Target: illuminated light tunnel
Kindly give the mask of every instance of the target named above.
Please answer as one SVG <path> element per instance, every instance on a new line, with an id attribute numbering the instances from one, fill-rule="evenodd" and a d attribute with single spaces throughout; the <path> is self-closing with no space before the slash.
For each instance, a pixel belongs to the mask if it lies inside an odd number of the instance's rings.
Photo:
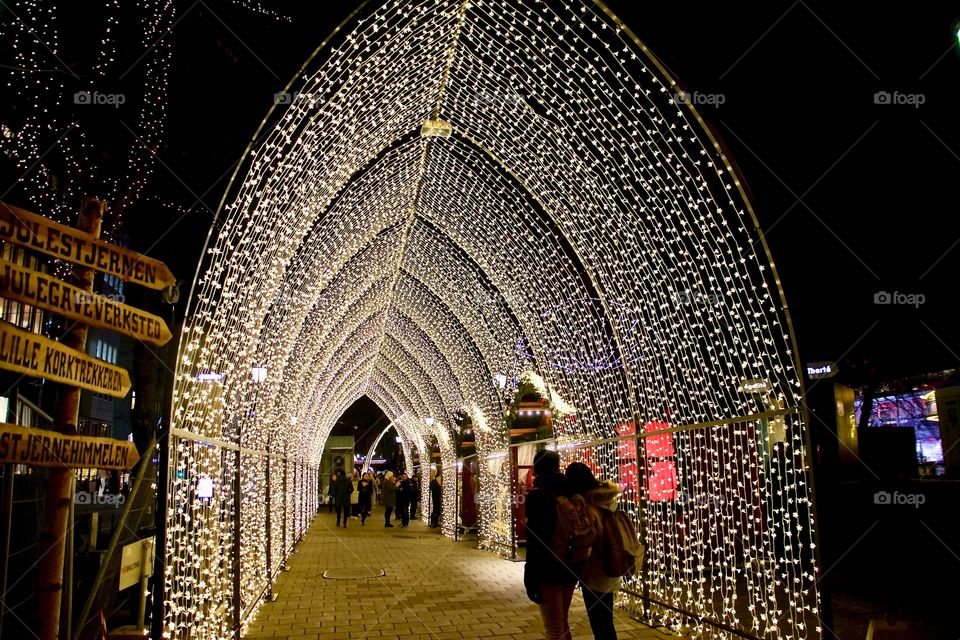
<path id="1" fill-rule="evenodd" d="M 379 405 L 403 439 L 405 456 L 438 443 L 444 470 L 456 468 L 456 414 L 468 415 L 477 438 L 481 546 L 502 553 L 511 543 L 506 394 L 496 380 L 520 378 L 540 389 L 554 415 L 554 435 L 565 462 L 581 459 L 625 488 L 624 508 L 643 521 L 648 559 L 640 578 L 628 581 L 618 603 L 675 627 L 694 637 L 817 638 L 821 637 L 802 390 L 787 311 L 775 271 L 739 178 L 691 104 L 649 51 L 600 3 L 523 0 L 410 0 L 365 7 L 349 19 L 332 49 L 325 42 L 276 101 L 232 181 L 201 265 L 181 344 L 169 457 L 164 625 L 169 637 L 227 638 L 258 611 L 267 586 L 317 510 L 317 468 L 327 436 L 343 412 L 364 394 Z M 198 475 L 215 478 L 226 515 L 195 493 Z M 457 525 L 455 510 L 446 508 L 441 525 L 448 536 Z M 267 367 L 267 380 L 257 384 L 249 374 L 252 366 Z M 444 505 L 454 505 L 456 482 L 446 482 Z M 222 382 L 197 378 L 208 371 L 223 374 Z M 241 561 L 235 584 L 234 553 Z"/>

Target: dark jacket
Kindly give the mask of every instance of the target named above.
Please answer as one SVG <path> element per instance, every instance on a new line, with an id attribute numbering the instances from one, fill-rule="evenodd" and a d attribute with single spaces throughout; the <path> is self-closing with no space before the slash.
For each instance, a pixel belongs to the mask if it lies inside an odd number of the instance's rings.
<path id="1" fill-rule="evenodd" d="M 394 478 L 384 478 L 381 489 L 383 506 L 392 508 L 396 506 L 397 496 L 397 486 Z"/>
<path id="2" fill-rule="evenodd" d="M 441 504 L 442 486 L 436 478 L 432 478 L 429 486 L 431 494 L 431 498 L 434 504 Z"/>
<path id="3" fill-rule="evenodd" d="M 372 497 L 374 490 L 374 482 L 361 479 L 358 489 L 359 495 L 358 504 L 369 509 L 372 505 Z"/>
<path id="4" fill-rule="evenodd" d="M 339 474 L 335 486 L 335 507 L 349 507 L 351 504 L 351 495 L 354 489 L 353 484 L 350 479 L 346 474 Z"/>
<path id="5" fill-rule="evenodd" d="M 534 481 L 534 489 L 528 493 L 525 501 L 526 515 L 526 560 L 524 570 L 524 584 L 531 597 L 539 592 L 539 586 L 543 584 L 572 584 L 577 582 L 577 576 L 560 560 L 556 557 L 549 547 L 556 523 L 556 496 L 560 495 L 568 497 L 572 495 L 564 475 L 558 473 L 537 477 Z"/>
<path id="6" fill-rule="evenodd" d="M 398 504 L 404 505 L 408 505 L 415 501 L 415 486 L 412 480 L 408 478 L 407 480 L 401 480 L 398 487 Z"/>

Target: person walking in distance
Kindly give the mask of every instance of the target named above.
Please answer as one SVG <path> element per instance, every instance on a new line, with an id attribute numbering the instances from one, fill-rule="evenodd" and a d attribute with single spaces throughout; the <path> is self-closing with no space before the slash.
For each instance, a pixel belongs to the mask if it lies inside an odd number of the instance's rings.
<path id="1" fill-rule="evenodd" d="M 327 491 L 329 510 L 330 513 L 333 513 L 334 509 L 335 503 L 336 482 L 337 476 L 336 472 L 331 474 L 328 486 Z"/>
<path id="2" fill-rule="evenodd" d="M 431 503 L 430 522 L 429 527 L 434 528 L 439 527 L 439 521 L 441 512 L 442 494 L 441 475 L 439 470 L 432 472 L 429 486 L 430 492 Z"/>
<path id="3" fill-rule="evenodd" d="M 401 523 L 401 527 L 408 527 L 410 518 L 410 512 L 414 490 L 414 485 L 408 474 L 404 473 L 401 476 L 397 494 L 397 508 L 400 515 Z"/>
<path id="4" fill-rule="evenodd" d="M 593 635 L 596 640 L 618 640 L 614 622 L 614 596 L 620 587 L 621 577 L 607 575 L 604 566 L 605 551 L 600 546 L 595 544 L 591 555 L 580 574 L 579 580 L 585 606 Z M 611 514 L 617 511 L 621 489 L 612 481 L 598 482 L 589 468 L 583 463 L 575 462 L 568 465 L 565 473 L 571 491 L 582 496 L 586 502 L 590 513 L 601 533 L 601 541 L 604 522 L 604 511 Z"/>
<path id="5" fill-rule="evenodd" d="M 374 482 L 371 474 L 368 472 L 363 474 L 358 487 L 358 506 L 362 526 L 365 526 L 365 521 L 371 510 L 372 506 L 372 498 L 374 491 Z"/>
<path id="6" fill-rule="evenodd" d="M 558 516 L 557 497 L 562 496 L 568 498 L 572 495 L 566 477 L 560 473 L 560 457 L 555 451 L 541 450 L 534 457 L 534 487 L 526 496 L 526 525 L 527 551 L 524 572 L 524 584 L 528 598 L 539 606 L 546 640 L 572 640 L 567 618 L 577 578 L 576 573 L 555 553 L 550 544 L 557 524 Z"/>
<path id="7" fill-rule="evenodd" d="M 385 527 L 393 527 L 394 525 L 390 522 L 393 511 L 397 503 L 397 485 L 392 472 L 388 470 L 385 474 L 381 489 L 382 499 L 385 510 Z"/>
<path id="8" fill-rule="evenodd" d="M 359 518 L 359 493 L 360 475 L 355 469 L 351 477 L 351 482 L 353 489 L 350 499 L 350 515 L 354 518 Z"/>
<path id="9" fill-rule="evenodd" d="M 337 527 L 341 526 L 341 514 L 342 516 L 342 525 L 345 529 L 350 516 L 351 496 L 353 492 L 353 484 L 343 469 L 338 469 L 336 473 L 337 477 L 335 487 L 335 504 L 337 515 Z"/>
<path id="10" fill-rule="evenodd" d="M 421 500 L 422 495 L 421 490 L 422 490 L 419 473 L 415 473 L 410 479 L 412 486 L 410 508 L 410 519 L 413 520 L 418 519 L 418 506 Z"/>

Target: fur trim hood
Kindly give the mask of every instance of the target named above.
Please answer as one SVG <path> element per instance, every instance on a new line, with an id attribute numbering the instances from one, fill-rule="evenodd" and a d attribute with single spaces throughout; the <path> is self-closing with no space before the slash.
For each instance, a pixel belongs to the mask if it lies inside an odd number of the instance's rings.
<path id="1" fill-rule="evenodd" d="M 598 508 L 605 509 L 612 512 L 617 510 L 618 506 L 618 502 L 621 491 L 618 485 L 611 480 L 602 481 L 600 486 L 584 493 L 583 496 L 587 502 Z"/>

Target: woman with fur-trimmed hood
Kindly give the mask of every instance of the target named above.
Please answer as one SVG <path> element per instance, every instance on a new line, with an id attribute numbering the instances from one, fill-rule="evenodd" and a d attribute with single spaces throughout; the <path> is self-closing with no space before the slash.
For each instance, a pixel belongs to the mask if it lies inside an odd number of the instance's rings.
<path id="1" fill-rule="evenodd" d="M 580 585 L 592 632 L 596 640 L 616 640 L 617 636 L 614 623 L 614 595 L 620 588 L 621 578 L 617 576 L 609 576 L 604 572 L 602 559 L 594 547 L 595 551 L 588 560 L 579 577 Z M 601 510 L 612 512 L 617 510 L 621 490 L 617 484 L 609 480 L 602 482 L 597 481 L 589 467 L 582 463 L 575 462 L 568 465 L 566 471 L 567 482 L 573 493 L 582 495 L 590 508 L 591 514 L 596 520 L 597 529 L 602 531 L 603 520 Z"/>

